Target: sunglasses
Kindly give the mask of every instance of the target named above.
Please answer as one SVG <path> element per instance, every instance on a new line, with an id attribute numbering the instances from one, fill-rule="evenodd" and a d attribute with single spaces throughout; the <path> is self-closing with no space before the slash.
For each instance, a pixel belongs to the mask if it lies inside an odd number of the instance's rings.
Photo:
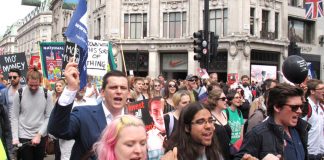
<path id="1" fill-rule="evenodd" d="M 196 79 L 189 79 L 188 81 L 192 82 L 197 81 Z"/>
<path id="2" fill-rule="evenodd" d="M 14 80 L 18 77 L 16 76 L 11 76 L 7 77 L 10 79 L 14 79 Z"/>
<path id="3" fill-rule="evenodd" d="M 238 96 L 240 97 L 234 97 L 234 99 L 241 99 L 243 97 Z"/>
<path id="4" fill-rule="evenodd" d="M 176 88 L 176 85 L 170 85 L 169 83 L 168 87 L 170 88 L 174 87 L 172 88 Z"/>
<path id="5" fill-rule="evenodd" d="M 218 98 L 218 100 L 226 101 L 227 99 L 227 97 L 220 97 L 222 98 Z"/>
<path id="6" fill-rule="evenodd" d="M 160 85 L 154 85 L 154 87 L 160 87 Z"/>
<path id="7" fill-rule="evenodd" d="M 145 83 L 143 84 L 148 86 L 149 84 L 150 83 Z"/>
<path id="8" fill-rule="evenodd" d="M 304 106 L 303 104 L 299 105 L 296 105 L 284 104 L 290 107 L 291 109 L 291 111 L 295 112 L 300 108 L 302 111 Z"/>

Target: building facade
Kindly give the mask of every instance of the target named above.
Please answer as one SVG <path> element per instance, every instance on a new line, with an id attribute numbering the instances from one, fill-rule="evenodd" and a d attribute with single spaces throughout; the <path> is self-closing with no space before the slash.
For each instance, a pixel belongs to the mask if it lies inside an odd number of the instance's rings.
<path id="1" fill-rule="evenodd" d="M 22 20 L 19 20 L 13 24 L 7 28 L 7 29 L 4 34 L 0 39 L 0 55 L 12 54 L 18 52 L 16 39 L 17 33 L 18 28 L 22 25 Z"/>
<path id="2" fill-rule="evenodd" d="M 47 1 L 43 1 L 45 2 L 42 2 L 40 7 L 37 7 L 32 11 L 23 19 L 23 23 L 22 26 L 17 30 L 18 34 L 16 38 L 18 50 L 18 52 L 25 52 L 27 60 L 28 63 L 32 55 L 33 56 L 39 56 L 40 51 L 39 47 L 39 43 L 42 42 L 50 42 L 51 40 L 52 24 L 52 13 L 49 9 L 49 2 Z"/>
<path id="3" fill-rule="evenodd" d="M 298 39 L 297 45 L 301 47 L 302 56 L 311 63 L 318 79 L 323 77 L 323 68 L 323 41 L 320 37 L 324 34 L 323 26 L 324 18 L 319 18 L 315 20 L 305 20 L 304 0 L 209 0 L 209 29 L 219 35 L 218 55 L 209 62 L 208 72 L 218 72 L 220 80 L 227 81 L 227 74 L 247 75 L 258 76 L 263 78 L 269 73 L 261 68 L 270 68 L 271 72 L 278 78 L 280 78 L 276 71 L 281 71 L 282 63 L 288 56 L 288 46 L 291 38 Z M 88 31 L 89 39 L 107 40 L 113 41 L 118 48 L 122 48 L 123 52 L 117 53 L 118 65 L 119 70 L 125 65 L 128 71 L 133 70 L 135 75 L 157 77 L 160 73 L 169 78 L 184 78 L 189 73 L 198 74 L 199 62 L 194 61 L 193 42 L 193 33 L 203 29 L 204 0 L 88 0 Z M 63 30 L 65 23 L 61 29 L 52 30 L 56 32 Z M 124 57 L 126 64 L 122 63 Z M 61 33 L 53 33 L 59 36 Z"/>

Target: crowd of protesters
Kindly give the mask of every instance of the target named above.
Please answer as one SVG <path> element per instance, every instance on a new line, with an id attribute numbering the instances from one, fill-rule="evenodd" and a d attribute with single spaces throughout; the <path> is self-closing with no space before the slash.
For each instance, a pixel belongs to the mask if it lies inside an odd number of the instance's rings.
<path id="1" fill-rule="evenodd" d="M 26 86 L 20 86 L 21 71 L 12 67 L 9 72 L 8 84 L 4 84 L 2 72 L 0 75 L 2 87 L 0 94 L 0 159 L 42 160 L 46 155 L 47 140 L 52 139 L 54 143 L 55 160 L 86 160 L 90 159 L 109 160 L 121 160 L 128 159 L 143 160 L 147 159 L 178 160 L 224 160 L 239 159 L 248 160 L 255 159 L 274 160 L 278 159 L 293 160 L 320 160 L 324 158 L 324 83 L 320 80 L 307 78 L 302 84 L 294 85 L 279 82 L 273 79 L 267 79 L 257 84 L 251 81 L 250 76 L 242 75 L 239 81 L 231 84 L 218 81 L 217 73 L 210 73 L 207 79 L 190 74 L 183 80 L 165 79 L 162 74 L 155 78 L 151 77 L 141 77 L 127 76 L 119 71 L 110 71 L 103 76 L 101 88 L 97 88 L 90 76 L 87 84 L 83 89 L 79 88 L 79 74 L 76 63 L 70 62 L 65 69 L 65 79 L 56 80 L 53 90 L 49 87 L 42 87 L 42 75 L 36 68 L 29 70 L 26 77 L 27 82 Z M 154 123 L 154 128 L 147 132 L 143 121 L 128 113 L 126 104 L 149 99 L 149 111 Z"/>

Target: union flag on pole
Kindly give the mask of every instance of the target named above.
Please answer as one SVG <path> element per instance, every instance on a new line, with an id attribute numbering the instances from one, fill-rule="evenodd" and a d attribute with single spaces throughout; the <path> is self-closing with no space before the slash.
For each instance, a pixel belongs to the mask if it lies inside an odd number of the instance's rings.
<path id="1" fill-rule="evenodd" d="M 321 0 L 305 0 L 305 2 L 306 16 L 305 14 L 306 19 L 317 19 L 319 17 L 323 17 L 324 13 L 323 15 L 323 1 Z"/>

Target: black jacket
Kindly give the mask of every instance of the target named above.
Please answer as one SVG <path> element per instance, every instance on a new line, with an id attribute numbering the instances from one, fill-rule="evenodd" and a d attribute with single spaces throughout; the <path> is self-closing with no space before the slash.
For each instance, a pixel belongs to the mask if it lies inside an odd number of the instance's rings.
<path id="1" fill-rule="evenodd" d="M 250 154 L 255 157 L 259 159 L 263 159 L 267 154 L 271 153 L 275 155 L 279 154 L 283 156 L 284 150 L 284 128 L 274 123 L 274 118 L 270 117 L 265 121 L 256 126 L 249 132 L 244 136 L 243 143 L 239 152 L 235 156 L 235 160 L 240 160 L 243 156 L 246 153 Z M 308 136 L 308 132 L 311 126 L 305 121 L 299 118 L 297 124 L 295 128 L 300 136 L 303 146 L 305 150 L 305 160 L 308 160 L 307 154 L 308 156 L 307 146 Z"/>
<path id="2" fill-rule="evenodd" d="M 12 149 L 12 135 L 10 126 L 10 122 L 8 117 L 8 113 L 7 112 L 2 104 L 0 104 L 0 137 L 4 146 L 8 159 L 10 159 L 9 154 L 10 156 L 9 151 L 13 150 Z"/>

